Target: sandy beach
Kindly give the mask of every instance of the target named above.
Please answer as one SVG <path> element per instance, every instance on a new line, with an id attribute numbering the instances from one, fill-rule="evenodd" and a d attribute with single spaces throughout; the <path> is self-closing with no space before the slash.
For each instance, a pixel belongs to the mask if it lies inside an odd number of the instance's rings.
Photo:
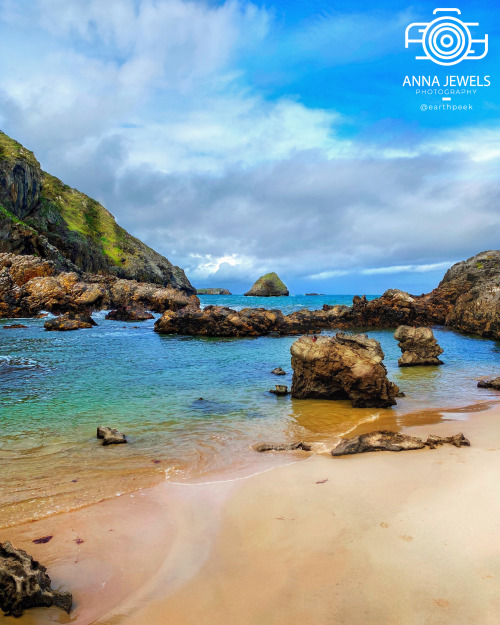
<path id="1" fill-rule="evenodd" d="M 500 521 L 500 406 L 487 411 L 463 414 L 463 420 L 406 428 L 403 432 L 424 436 L 431 433 L 449 435 L 462 430 L 471 441 L 471 448 L 444 447 L 399 453 L 374 453 L 342 458 L 300 455 L 290 457 L 291 464 L 244 479 L 197 485 L 164 484 L 75 511 L 2 531 L 0 538 L 27 550 L 47 565 L 55 586 L 74 592 L 74 611 L 69 617 L 57 609 L 33 609 L 14 622 L 22 624 L 63 623 L 121 625 L 174 623 L 181 625 L 371 624 L 376 625 L 497 624 L 499 611 L 500 547 L 498 540 Z M 46 544 L 32 544 L 34 539 L 49 535 L 55 536 Z"/>

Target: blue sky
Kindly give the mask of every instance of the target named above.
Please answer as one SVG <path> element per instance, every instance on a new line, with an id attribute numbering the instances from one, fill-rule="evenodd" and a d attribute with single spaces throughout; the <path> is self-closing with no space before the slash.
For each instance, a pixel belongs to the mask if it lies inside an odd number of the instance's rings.
<path id="1" fill-rule="evenodd" d="M 463 2 L 458 5 L 464 22 L 480 22 L 473 36 L 489 34 L 490 49 L 486 58 L 446 67 L 415 59 L 417 52 L 403 47 L 406 25 L 433 20 L 434 3 L 301 1 L 273 1 L 95 0 L 0 0 L 0 128 L 34 151 L 45 169 L 102 202 L 123 226 L 182 267 L 196 286 L 219 286 L 243 293 L 262 272 L 278 271 L 292 292 L 379 293 L 392 286 L 418 293 L 433 289 L 450 263 L 498 246 L 500 181 L 499 66 L 500 7 L 492 2 Z M 491 85 L 472 96 L 453 96 L 451 104 L 472 105 L 472 111 L 420 111 L 421 104 L 442 104 L 441 95 L 419 96 L 403 84 L 405 75 L 491 76 Z"/>

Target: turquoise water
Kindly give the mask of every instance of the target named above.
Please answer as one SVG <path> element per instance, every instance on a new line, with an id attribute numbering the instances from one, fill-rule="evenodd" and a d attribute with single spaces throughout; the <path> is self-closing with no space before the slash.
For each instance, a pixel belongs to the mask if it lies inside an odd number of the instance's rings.
<path id="1" fill-rule="evenodd" d="M 436 411 L 500 399 L 500 394 L 475 387 L 478 379 L 500 373 L 500 344 L 436 328 L 435 335 L 444 350 L 442 367 L 400 369 L 396 366 L 400 351 L 390 329 L 367 332 L 382 343 L 390 376 L 407 394 L 393 410 L 354 410 L 348 402 L 305 401 L 277 398 L 268 392 L 277 382 L 291 385 L 290 348 L 295 338 L 216 339 L 157 335 L 153 330 L 154 321 L 127 323 L 104 320 L 104 312 L 94 314 L 97 328 L 66 333 L 44 332 L 42 319 L 24 320 L 25 330 L 0 330 L 0 468 L 3 480 L 0 495 L 0 525 L 78 506 L 165 479 L 182 480 L 215 479 L 226 473 L 240 474 L 277 462 L 276 457 L 256 454 L 250 447 L 257 441 L 309 440 L 327 451 L 340 437 L 358 426 L 373 428 L 377 421 L 397 427 L 421 420 L 429 423 L 437 420 Z M 272 299 L 231 296 L 203 296 L 202 304 L 219 303 L 237 308 L 252 306 L 280 307 L 287 313 L 304 306 L 319 308 L 324 304 L 349 303 L 353 297 L 341 296 L 276 298 Z M 103 449 L 94 436 L 97 425 L 110 425 L 126 433 L 131 444 Z M 289 375 L 277 378 L 269 373 L 275 366 L 282 366 Z"/>

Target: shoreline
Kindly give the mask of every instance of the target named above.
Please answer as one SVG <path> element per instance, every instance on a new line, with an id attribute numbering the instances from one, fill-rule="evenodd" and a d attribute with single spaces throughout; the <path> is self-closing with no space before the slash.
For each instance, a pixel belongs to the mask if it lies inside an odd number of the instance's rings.
<path id="1" fill-rule="evenodd" d="M 400 431 L 422 437 L 430 433 L 449 435 L 462 430 L 471 441 L 472 448 L 444 447 L 396 454 L 388 452 L 365 454 L 339 459 L 317 455 L 245 478 L 192 485 L 165 483 L 81 509 L 0 531 L 2 541 L 8 539 L 46 564 L 54 585 L 74 592 L 75 608 L 70 618 L 53 608 L 27 611 L 17 622 L 27 624 L 96 622 L 109 625 L 143 622 L 163 624 L 166 613 L 178 623 L 234 624 L 331 623 L 334 612 L 346 624 L 361 622 L 363 613 L 350 610 L 363 605 L 365 623 L 417 623 L 424 613 L 426 623 L 497 622 L 491 619 L 500 604 L 488 589 L 500 575 L 500 565 L 480 551 L 495 544 L 491 531 L 500 521 L 500 505 L 495 500 L 495 468 L 500 468 L 500 424 L 500 405 L 487 411 L 464 413 L 465 421 L 446 420 L 434 425 L 413 425 Z M 415 578 L 414 567 L 421 571 L 416 582 L 431 574 L 434 597 L 405 613 L 409 589 L 402 581 Z M 399 584 L 399 615 L 375 609 L 367 597 L 360 603 L 358 595 L 368 593 L 377 606 L 381 584 Z M 470 587 L 468 592 L 486 612 L 470 621 L 473 599 L 469 599 L 464 613 L 461 584 L 446 585 L 437 573 L 444 565 L 448 576 L 458 569 Z M 33 545 L 34 538 L 51 534 L 55 537 L 45 545 Z M 388 561 L 399 568 L 399 577 L 385 569 Z M 469 576 L 476 567 L 485 569 L 478 579 Z M 363 583 L 362 592 L 356 585 L 357 575 Z M 385 581 L 376 582 L 377 570 Z M 267 605 L 265 622 L 260 611 Z M 338 584 L 343 592 L 332 592 Z M 473 526 L 478 535 L 469 535 Z"/>

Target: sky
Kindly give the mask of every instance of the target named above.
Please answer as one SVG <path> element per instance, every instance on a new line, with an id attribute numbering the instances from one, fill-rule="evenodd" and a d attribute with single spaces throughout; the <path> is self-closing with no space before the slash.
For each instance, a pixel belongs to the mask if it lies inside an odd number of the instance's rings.
<path id="1" fill-rule="evenodd" d="M 100 201 L 126 229 L 184 269 L 195 287 L 224 287 L 243 294 L 263 272 L 276 271 L 294 294 L 307 292 L 378 294 L 391 287 L 417 294 L 434 289 L 448 267 L 479 252 L 499 247 L 500 205 L 500 5 L 492 0 L 456 4 L 461 13 L 443 13 L 479 25 L 470 28 L 474 39 L 489 35 L 489 52 L 484 59 L 468 59 L 449 67 L 414 58 L 423 52 L 420 43 L 405 49 L 405 30 L 409 24 L 432 22 L 435 3 L 371 2 L 321 0 L 226 0 L 0 0 L 0 128 L 34 152 L 45 170 Z M 403 83 L 405 76 L 436 76 L 443 83 L 448 75 L 488 77 L 491 84 L 470 95 L 453 95 L 448 105 L 463 106 L 465 110 L 421 110 L 421 106 L 445 106 L 441 94 L 419 94 Z"/>

